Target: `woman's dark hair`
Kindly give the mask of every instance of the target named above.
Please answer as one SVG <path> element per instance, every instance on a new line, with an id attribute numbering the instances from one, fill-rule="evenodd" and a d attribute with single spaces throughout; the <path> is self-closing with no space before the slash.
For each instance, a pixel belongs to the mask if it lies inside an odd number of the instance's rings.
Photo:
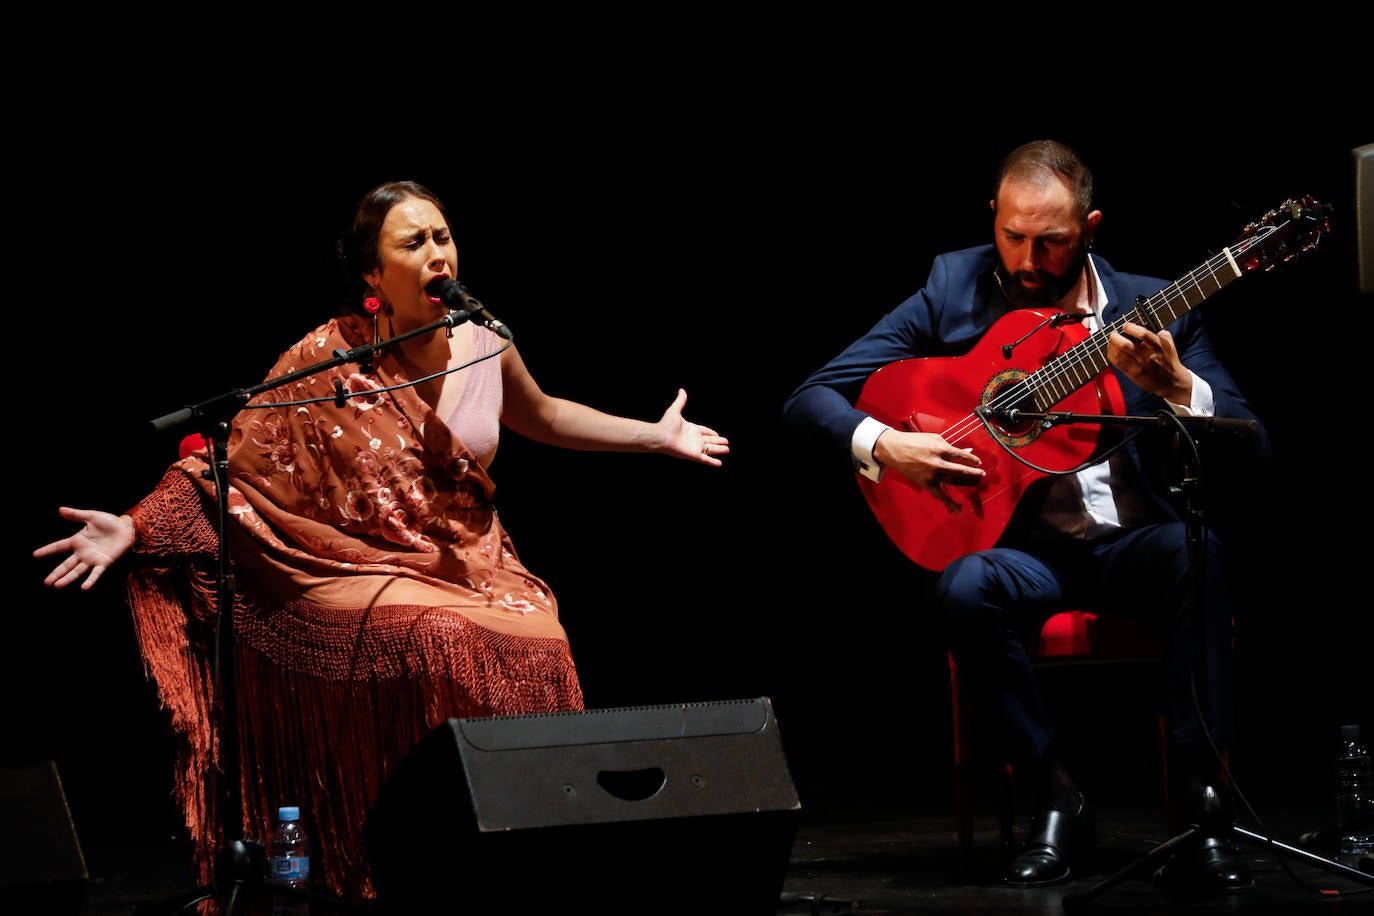
<path id="1" fill-rule="evenodd" d="M 343 313 L 366 314 L 362 302 L 370 291 L 364 275 L 376 269 L 380 262 L 379 240 L 381 229 L 387 215 L 396 204 L 409 199 L 422 199 L 434 205 L 447 222 L 448 217 L 444 205 L 432 191 L 415 181 L 392 181 L 380 185 L 366 192 L 359 201 L 351 225 L 338 242 L 337 251 L 343 272 L 344 290 L 341 308 Z"/>

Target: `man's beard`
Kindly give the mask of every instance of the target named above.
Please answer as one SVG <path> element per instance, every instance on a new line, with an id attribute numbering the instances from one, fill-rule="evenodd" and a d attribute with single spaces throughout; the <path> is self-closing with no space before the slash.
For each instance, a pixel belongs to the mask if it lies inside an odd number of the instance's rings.
<path id="1" fill-rule="evenodd" d="M 1014 308 L 1034 308 L 1055 306 L 1077 284 L 1086 265 L 1088 253 L 1086 246 L 1080 246 L 1076 256 L 1063 275 L 1056 276 L 1044 271 L 1009 273 L 1000 261 L 996 268 L 996 279 L 1005 296 Z M 1041 285 L 1032 289 L 1025 285 L 1025 279 L 1032 279 Z"/>

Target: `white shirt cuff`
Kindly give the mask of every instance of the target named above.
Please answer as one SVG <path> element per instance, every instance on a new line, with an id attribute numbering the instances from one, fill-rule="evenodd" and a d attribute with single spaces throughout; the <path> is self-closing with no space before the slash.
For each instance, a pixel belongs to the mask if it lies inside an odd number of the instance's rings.
<path id="1" fill-rule="evenodd" d="M 873 447 L 879 435 L 891 428 L 871 417 L 865 417 L 856 428 L 851 439 L 851 451 L 856 471 L 863 476 L 876 482 L 881 480 L 885 468 L 873 457 Z"/>
<path id="2" fill-rule="evenodd" d="M 1212 390 L 1207 382 L 1190 370 L 1193 379 L 1191 403 L 1186 406 L 1168 402 L 1177 415 L 1194 416 L 1210 417 L 1215 415 L 1215 403 Z"/>

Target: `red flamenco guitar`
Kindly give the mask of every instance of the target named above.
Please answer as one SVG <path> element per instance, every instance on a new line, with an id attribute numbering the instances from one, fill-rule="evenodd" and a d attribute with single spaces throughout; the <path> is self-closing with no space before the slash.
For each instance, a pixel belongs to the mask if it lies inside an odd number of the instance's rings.
<path id="1" fill-rule="evenodd" d="M 1107 337 L 1127 322 L 1162 329 L 1234 280 L 1256 270 L 1268 270 L 1314 247 L 1329 230 L 1328 207 L 1305 198 L 1289 201 L 1248 226 L 1238 240 L 1177 281 L 1144 300 L 1107 327 L 1091 334 L 1067 313 L 1051 309 L 1017 309 L 998 320 L 969 353 L 956 357 L 922 357 L 900 360 L 877 370 L 866 383 L 855 406 L 895 429 L 938 433 L 956 447 L 973 449 L 987 474 L 976 487 L 946 487 L 957 507 L 951 508 L 898 473 L 888 472 L 877 483 L 859 474 L 858 481 L 870 508 L 887 535 L 916 565 L 938 572 L 956 557 L 993 546 L 1003 533 L 1023 493 L 1039 479 L 1092 462 L 1102 425 L 1089 422 L 1060 424 L 1015 419 L 1014 411 L 1035 414 L 1051 410 L 1082 415 L 1122 415 L 1123 395 L 1107 361 Z"/>

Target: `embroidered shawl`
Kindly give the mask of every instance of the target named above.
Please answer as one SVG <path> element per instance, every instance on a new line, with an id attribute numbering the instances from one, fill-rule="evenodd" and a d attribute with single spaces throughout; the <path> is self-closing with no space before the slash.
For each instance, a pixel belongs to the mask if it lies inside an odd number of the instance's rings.
<path id="1" fill-rule="evenodd" d="M 383 351 L 368 375 L 351 363 L 314 372 L 254 397 L 233 419 L 228 436 L 228 540 L 232 562 L 233 702 L 242 811 L 241 838 L 268 838 L 279 804 L 298 804 L 314 843 L 311 874 L 323 889 L 350 898 L 373 898 L 361 836 L 368 810 L 396 764 L 425 735 L 449 718 L 580 710 L 584 700 L 554 596 L 521 562 L 493 507 L 494 484 L 483 464 L 411 389 L 381 390 L 410 381 Z M 154 491 L 130 511 L 138 534 L 128 589 L 143 658 L 178 741 L 176 786 L 203 884 L 211 882 L 216 854 L 232 835 L 214 779 L 225 765 L 214 659 L 219 585 L 217 506 L 208 447 L 171 465 Z M 364 344 L 372 337 L 369 320 L 349 317 L 327 321 L 283 354 L 267 377 L 275 381 Z M 499 410 L 499 399 L 473 398 L 472 410 Z"/>

